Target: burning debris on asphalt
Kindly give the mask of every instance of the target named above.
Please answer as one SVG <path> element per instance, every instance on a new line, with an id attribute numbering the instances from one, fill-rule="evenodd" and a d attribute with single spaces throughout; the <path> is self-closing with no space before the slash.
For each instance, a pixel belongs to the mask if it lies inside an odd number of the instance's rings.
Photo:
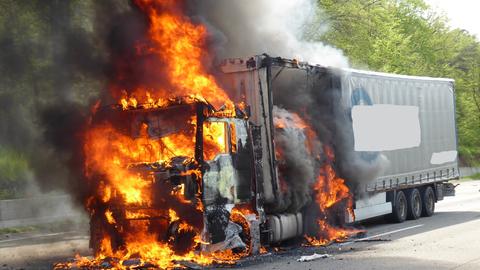
<path id="1" fill-rule="evenodd" d="M 82 268 L 113 268 L 117 269 L 168 268 L 219 263 L 231 264 L 243 257 L 264 252 L 265 246 L 297 237 L 304 237 L 305 245 L 322 245 L 347 238 L 356 231 L 345 226 L 346 215 L 353 219 L 352 195 L 344 180 L 337 176 L 334 151 L 330 142 L 320 143 L 320 137 L 309 121 L 309 116 L 269 105 L 269 89 L 260 87 L 260 97 L 253 89 L 248 94 L 245 85 L 231 97 L 236 90 L 227 83 L 229 75 L 214 74 L 206 63 L 214 58 L 209 49 L 207 27 L 186 15 L 183 1 L 133 0 L 133 8 L 142 15 L 146 23 L 144 35 L 133 43 L 134 47 L 128 55 L 112 54 L 115 65 L 109 91 L 116 104 L 108 105 L 104 99 L 95 105 L 83 138 L 84 176 L 88 192 L 83 201 L 91 219 L 90 246 L 94 252 L 93 258 L 77 256 L 74 262 L 58 263 L 55 269 Z M 256 72 L 264 64 L 253 58 L 245 62 L 240 60 L 246 71 Z M 234 59 L 229 63 L 235 67 Z"/>

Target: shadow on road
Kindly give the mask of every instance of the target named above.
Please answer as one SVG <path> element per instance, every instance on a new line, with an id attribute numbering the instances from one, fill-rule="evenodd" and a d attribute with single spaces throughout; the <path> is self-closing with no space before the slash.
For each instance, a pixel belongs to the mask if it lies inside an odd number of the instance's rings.
<path id="1" fill-rule="evenodd" d="M 371 236 L 380 233 L 402 229 L 419 225 L 421 225 L 410 230 L 406 230 L 398 233 L 393 236 L 396 239 L 435 230 L 438 229 L 456 225 L 480 219 L 480 212 L 472 211 L 450 211 L 448 212 L 436 212 L 432 217 L 421 218 L 417 220 L 408 220 L 402 223 L 397 223 L 397 224 L 389 222 L 386 218 L 381 217 L 366 221 L 358 224 L 358 227 L 367 230 L 367 236 Z"/>

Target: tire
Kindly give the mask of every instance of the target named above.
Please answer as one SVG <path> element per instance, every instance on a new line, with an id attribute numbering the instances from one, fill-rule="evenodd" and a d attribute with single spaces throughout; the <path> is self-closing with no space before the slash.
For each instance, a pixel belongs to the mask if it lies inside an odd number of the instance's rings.
<path id="1" fill-rule="evenodd" d="M 394 199 L 394 203 L 392 207 L 392 213 L 390 217 L 393 222 L 400 223 L 404 222 L 406 219 L 408 210 L 407 205 L 407 200 L 405 195 L 403 191 L 399 190 L 400 191 L 397 191 Z"/>
<path id="2" fill-rule="evenodd" d="M 112 225 L 107 222 L 102 215 L 96 214 L 92 215 L 90 222 L 90 236 L 89 247 L 93 250 L 95 255 L 99 254 L 102 250 L 102 241 L 107 235 L 110 240 L 110 244 L 109 248 L 114 251 L 120 249 L 124 244 L 123 240 L 120 238 L 121 236 L 115 234 Z"/>
<path id="3" fill-rule="evenodd" d="M 422 198 L 420 193 L 418 189 L 417 188 L 413 188 L 413 189 L 408 190 L 407 194 L 408 210 L 407 214 L 407 218 L 411 220 L 415 220 L 421 217 L 422 211 Z"/>
<path id="4" fill-rule="evenodd" d="M 250 232 L 249 223 L 245 216 L 242 214 L 235 213 L 231 214 L 230 219 L 232 221 L 238 225 L 242 228 L 242 232 L 239 235 L 241 239 L 246 246 L 245 248 L 237 248 L 233 249 L 234 253 L 238 254 L 242 254 L 244 256 L 252 255 L 252 240 Z"/>
<path id="5" fill-rule="evenodd" d="M 430 217 L 434 214 L 435 206 L 435 195 L 432 187 L 431 186 L 427 186 L 423 191 L 422 196 L 422 216 L 426 217 Z"/>

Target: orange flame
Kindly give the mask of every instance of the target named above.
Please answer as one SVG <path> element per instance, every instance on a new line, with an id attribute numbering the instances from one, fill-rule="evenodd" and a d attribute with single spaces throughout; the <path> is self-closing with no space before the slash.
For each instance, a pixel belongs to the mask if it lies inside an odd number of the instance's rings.
<path id="1" fill-rule="evenodd" d="M 233 103 L 225 92 L 218 84 L 213 76 L 207 73 L 204 63 L 210 59 L 206 45 L 207 28 L 203 25 L 195 25 L 184 15 L 181 9 L 181 1 L 171 0 L 156 1 L 152 0 L 135 0 L 134 2 L 149 18 L 149 28 L 148 32 L 149 44 L 137 44 L 137 51 L 139 55 L 155 55 L 162 63 L 166 63 L 167 77 L 169 87 L 164 86 L 154 89 L 147 89 L 140 87 L 131 91 L 132 95 L 128 97 L 123 95 L 120 104 L 125 108 L 130 107 L 135 108 L 140 104 L 149 104 L 149 106 L 161 106 L 165 103 L 165 99 L 183 96 L 188 96 L 202 100 L 208 97 L 209 102 L 218 108 L 224 104 L 229 108 L 233 108 Z"/>
<path id="2" fill-rule="evenodd" d="M 206 122 L 203 127 L 204 139 L 204 156 L 205 160 L 212 160 L 217 154 L 222 153 L 226 153 L 227 149 L 226 148 L 227 139 L 226 135 L 227 135 L 226 123 L 222 122 Z"/>
<path id="3" fill-rule="evenodd" d="M 345 180 L 341 178 L 337 177 L 336 173 L 332 165 L 335 159 L 332 147 L 324 146 L 324 152 L 327 158 L 327 161 L 321 169 L 314 187 L 316 193 L 315 200 L 320 209 L 320 212 L 325 215 L 317 220 L 318 230 L 318 234 L 316 237 L 304 236 L 309 244 L 318 246 L 327 244 L 332 241 L 345 239 L 351 235 L 358 232 L 357 230 L 348 228 L 340 227 L 333 225 L 329 222 L 328 215 L 330 209 L 340 203 L 345 202 L 344 206 L 348 213 L 353 219 L 353 199 L 348 187 L 345 184 Z"/>

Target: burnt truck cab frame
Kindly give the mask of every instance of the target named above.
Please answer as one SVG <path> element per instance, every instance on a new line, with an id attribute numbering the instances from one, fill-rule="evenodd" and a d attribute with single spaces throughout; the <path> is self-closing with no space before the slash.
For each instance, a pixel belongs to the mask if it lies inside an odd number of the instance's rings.
<path id="1" fill-rule="evenodd" d="M 258 204 L 254 179 L 255 156 L 252 139 L 259 135 L 249 127 L 248 114 L 236 107 L 234 111 L 220 110 L 216 111 L 211 104 L 201 101 L 191 101 L 177 100 L 166 106 L 155 108 L 139 105 L 135 108 L 124 109 L 120 106 L 103 107 L 95 115 L 94 124 L 110 123 L 123 134 L 135 139 L 140 138 L 142 125 L 146 125 L 146 136 L 153 140 L 181 132 L 191 137 L 192 144 L 184 146 L 192 149 L 191 156 L 175 153 L 175 149 L 161 149 L 171 154 L 171 159 L 159 161 L 147 157 L 143 162 L 129 164 L 128 169 L 144 175 L 145 179 L 152 179 L 153 196 L 164 196 L 171 191 L 182 190 L 184 202 L 189 202 L 194 210 L 200 200 L 203 210 L 203 220 L 194 223 L 202 224 L 202 249 L 211 252 L 219 250 L 235 248 L 246 248 L 245 242 L 249 242 L 249 251 L 258 252 L 261 243 L 239 238 L 242 229 L 231 222 L 230 215 L 234 207 L 244 205 L 254 213 L 241 222 L 248 222 L 250 230 L 259 232 L 259 222 L 257 212 L 252 206 Z M 95 228 L 99 219 L 91 219 L 91 247 L 95 249 L 102 232 L 97 232 Z M 130 220 L 120 214 L 115 209 L 130 209 L 125 205 L 121 205 L 121 200 L 116 200 L 117 206 L 110 206 L 116 219 Z M 170 224 L 169 229 L 165 231 L 165 237 L 174 236 L 176 224 Z M 150 209 L 161 209 L 162 205 L 153 204 Z M 162 217 L 153 216 L 145 219 L 157 219 Z M 117 246 L 121 246 L 122 240 L 118 238 Z M 145 208 L 133 207 L 132 211 Z M 166 215 L 163 219 L 169 219 Z"/>

